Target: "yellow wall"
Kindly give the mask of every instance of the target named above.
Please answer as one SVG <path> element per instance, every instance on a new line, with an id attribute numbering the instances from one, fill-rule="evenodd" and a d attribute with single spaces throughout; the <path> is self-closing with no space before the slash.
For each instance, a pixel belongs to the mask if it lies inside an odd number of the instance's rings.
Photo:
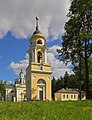
<path id="1" fill-rule="evenodd" d="M 30 56 L 32 53 L 34 56 L 33 52 L 36 53 L 35 56 L 35 62 L 30 61 L 29 65 L 26 71 L 26 83 L 27 91 L 26 89 L 27 93 L 27 99 L 36 100 L 38 100 L 38 87 L 37 82 L 39 79 L 43 79 L 46 83 L 46 99 L 51 100 L 52 92 L 51 87 L 52 89 L 51 84 L 52 77 L 51 66 L 48 64 L 44 64 L 45 62 L 45 50 L 47 50 L 47 47 L 45 45 L 45 41 L 46 41 L 43 35 L 41 34 L 36 34 L 32 36 L 30 40 L 30 48 L 28 52 Z M 42 55 L 42 65 L 41 63 L 37 63 L 38 59 L 37 61 L 37 55 L 38 51 L 41 51 Z M 43 41 L 41 42 L 44 43 L 40 45 L 38 44 L 37 43 L 37 42 L 39 39 Z M 43 68 L 41 71 L 41 64 Z M 35 52 L 34 50 L 35 48 Z M 28 84 L 29 82 L 29 86 Z"/>
<path id="2" fill-rule="evenodd" d="M 31 76 L 31 99 L 33 100 L 37 100 L 38 98 L 38 87 L 37 82 L 40 78 L 41 79 L 45 80 L 46 84 L 46 99 L 51 100 L 51 92 L 52 94 L 51 87 L 51 81 L 50 77 L 52 76 L 49 74 L 44 74 L 36 73 L 32 73 Z M 50 79 L 50 80 L 49 80 L 49 79 Z"/>
<path id="3" fill-rule="evenodd" d="M 40 63 L 36 63 L 32 62 L 31 65 L 31 69 L 40 70 L 41 63 L 40 65 Z M 48 64 L 43 64 L 43 70 L 46 71 L 51 71 L 51 66 Z"/>

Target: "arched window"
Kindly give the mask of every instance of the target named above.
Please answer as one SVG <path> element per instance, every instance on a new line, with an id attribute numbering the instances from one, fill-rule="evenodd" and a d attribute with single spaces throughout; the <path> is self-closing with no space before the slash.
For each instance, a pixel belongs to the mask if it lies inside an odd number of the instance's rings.
<path id="1" fill-rule="evenodd" d="M 37 84 L 39 84 L 42 85 L 40 84 L 46 85 L 46 83 L 43 79 L 39 79 L 41 80 L 38 80 Z"/>
<path id="2" fill-rule="evenodd" d="M 39 51 L 37 55 L 38 61 L 38 63 L 41 63 L 42 59 L 42 53 L 40 52 Z"/>
<path id="3" fill-rule="evenodd" d="M 42 44 L 42 40 L 38 40 L 37 43 L 38 44 Z"/>
<path id="4" fill-rule="evenodd" d="M 20 78 L 20 83 L 22 83 L 22 80 Z"/>

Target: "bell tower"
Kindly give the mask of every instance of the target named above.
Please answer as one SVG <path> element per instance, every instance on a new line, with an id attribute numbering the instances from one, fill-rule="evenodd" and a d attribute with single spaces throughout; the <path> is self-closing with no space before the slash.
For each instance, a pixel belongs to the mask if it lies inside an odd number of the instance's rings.
<path id="1" fill-rule="evenodd" d="M 47 100 L 45 99 L 51 100 L 51 96 L 52 92 L 51 87 L 51 82 L 52 76 L 51 67 L 47 62 L 47 53 L 48 49 L 46 45 L 45 44 L 46 40 L 45 38 L 39 30 L 39 24 L 38 26 L 39 18 L 40 17 L 36 16 L 36 29 L 29 41 L 30 43 L 30 47 L 28 51 L 29 57 L 29 65 L 26 70 L 26 84 L 27 92 L 26 90 L 27 94 L 27 100 Z"/>

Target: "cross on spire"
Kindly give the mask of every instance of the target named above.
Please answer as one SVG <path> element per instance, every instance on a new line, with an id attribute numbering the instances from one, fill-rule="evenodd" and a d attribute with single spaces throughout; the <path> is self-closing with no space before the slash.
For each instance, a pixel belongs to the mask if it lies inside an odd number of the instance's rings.
<path id="1" fill-rule="evenodd" d="M 39 26 L 38 25 L 39 18 L 38 15 L 38 11 L 36 14 L 36 29 L 37 31 Z"/>

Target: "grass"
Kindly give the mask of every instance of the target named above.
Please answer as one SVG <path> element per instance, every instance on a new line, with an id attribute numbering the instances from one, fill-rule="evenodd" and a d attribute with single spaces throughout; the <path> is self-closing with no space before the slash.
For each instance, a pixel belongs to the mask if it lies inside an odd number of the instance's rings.
<path id="1" fill-rule="evenodd" d="M 37 101 L 35 102 L 0 102 L 0 120 L 92 120 L 92 101 L 64 101 L 60 102 L 62 101 L 56 101 L 58 102 L 54 101 L 50 102 L 42 101 Z"/>

